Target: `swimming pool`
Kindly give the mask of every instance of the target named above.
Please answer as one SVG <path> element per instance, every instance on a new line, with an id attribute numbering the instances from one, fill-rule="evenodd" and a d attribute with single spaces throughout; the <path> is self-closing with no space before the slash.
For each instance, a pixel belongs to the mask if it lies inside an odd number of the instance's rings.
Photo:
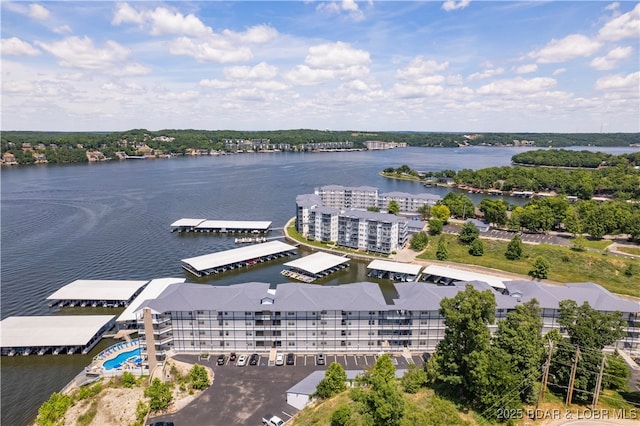
<path id="1" fill-rule="evenodd" d="M 132 358 L 136 359 L 140 358 L 140 349 L 136 347 L 136 349 L 118 354 L 116 357 L 108 360 L 103 363 L 103 368 L 106 370 L 116 369 L 120 367 L 124 363 L 128 360 Z"/>

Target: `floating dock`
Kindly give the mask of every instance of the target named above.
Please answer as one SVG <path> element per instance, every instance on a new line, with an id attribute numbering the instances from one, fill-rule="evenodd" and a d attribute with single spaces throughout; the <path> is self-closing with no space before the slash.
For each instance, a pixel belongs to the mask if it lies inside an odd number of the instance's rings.
<path id="1" fill-rule="evenodd" d="M 47 298 L 50 302 L 49 307 L 60 306 L 68 306 L 72 307 L 77 306 L 83 307 L 87 306 L 98 307 L 125 307 L 141 292 L 143 288 L 149 281 L 102 280 L 101 280 L 76 280 L 60 289 Z"/>
<path id="2" fill-rule="evenodd" d="M 421 270 L 423 266 L 411 264 L 379 260 L 373 260 L 366 268 L 371 270 L 368 274 L 368 276 L 382 279 L 390 279 L 397 282 L 417 281 Z"/>
<path id="3" fill-rule="evenodd" d="M 486 283 L 500 292 L 506 291 L 506 287 L 503 281 L 510 281 L 511 279 L 463 270 L 436 265 L 431 265 L 424 268 L 421 280 L 438 284 L 446 285 L 450 285 L 454 282 L 462 282 L 481 281 Z"/>
<path id="4" fill-rule="evenodd" d="M 61 353 L 68 354 L 79 352 L 86 354 L 94 347 L 101 338 L 103 333 L 110 329 L 114 324 L 115 315 L 69 315 L 67 316 L 15 316 L 6 318 L 0 322 L 0 341 L 1 353 L 8 356 L 52 353 L 56 355 Z"/>
<path id="5" fill-rule="evenodd" d="M 289 268 L 282 271 L 281 274 L 294 279 L 308 283 L 324 277 L 337 271 L 348 267 L 348 258 L 323 252 L 316 252 L 316 253 L 285 263 L 284 266 Z"/>
<path id="6" fill-rule="evenodd" d="M 214 253 L 185 259 L 182 259 L 184 269 L 198 277 L 225 272 L 229 270 L 245 267 L 288 256 L 293 255 L 298 248 L 276 240 L 264 243 Z"/>
<path id="7" fill-rule="evenodd" d="M 190 232 L 213 233 L 242 233 L 265 234 L 271 230 L 272 221 L 235 221 L 217 220 L 197 219 L 183 218 L 171 224 L 172 232 Z"/>

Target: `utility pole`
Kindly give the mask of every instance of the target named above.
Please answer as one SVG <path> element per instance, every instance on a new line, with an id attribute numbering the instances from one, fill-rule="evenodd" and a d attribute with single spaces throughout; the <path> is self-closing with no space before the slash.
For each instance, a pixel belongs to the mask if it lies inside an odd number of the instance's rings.
<path id="1" fill-rule="evenodd" d="M 540 390 L 536 404 L 534 413 L 537 413 L 538 408 L 541 401 L 543 400 L 548 382 L 548 378 L 550 367 L 551 358 L 553 350 L 553 341 L 549 340 L 549 347 L 547 359 L 544 365 L 544 371 L 541 384 Z"/>
<path id="2" fill-rule="evenodd" d="M 604 372 L 604 369 L 606 365 L 606 357 L 603 353 L 603 356 L 595 389 L 594 394 L 592 405 L 592 409 L 595 410 L 598 400 Z"/>
<path id="3" fill-rule="evenodd" d="M 574 383 L 577 367 L 579 356 L 579 347 L 577 347 L 573 365 L 572 368 L 569 385 L 566 402 L 565 405 L 569 405 L 571 403 L 573 391 Z"/>

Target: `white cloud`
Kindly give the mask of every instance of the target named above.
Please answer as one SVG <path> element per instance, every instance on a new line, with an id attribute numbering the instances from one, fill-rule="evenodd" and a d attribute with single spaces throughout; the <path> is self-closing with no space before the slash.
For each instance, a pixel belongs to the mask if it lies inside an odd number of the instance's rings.
<path id="1" fill-rule="evenodd" d="M 393 96 L 402 99 L 422 98 L 427 97 L 432 97 L 436 96 L 441 95 L 444 91 L 443 87 L 436 85 L 420 85 L 400 84 L 396 84 L 391 91 Z"/>
<path id="2" fill-rule="evenodd" d="M 332 69 L 345 69 L 352 66 L 368 66 L 371 62 L 369 53 L 363 50 L 356 49 L 350 46 L 350 44 L 342 42 L 329 43 L 313 46 L 309 48 L 309 53 L 305 59 L 305 64 L 313 68 Z"/>
<path id="3" fill-rule="evenodd" d="M 477 89 L 477 94 L 488 95 L 515 95 L 530 94 L 548 90 L 556 85 L 556 80 L 552 78 L 543 77 L 528 79 L 519 78 L 511 79 L 497 80 L 492 82 Z"/>
<path id="4" fill-rule="evenodd" d="M 555 70 L 554 70 L 552 74 L 554 76 L 562 74 L 566 72 L 568 70 L 565 68 L 559 68 Z"/>
<path id="5" fill-rule="evenodd" d="M 466 8 L 470 3 L 470 0 L 461 0 L 457 1 L 455 0 L 446 0 L 443 4 L 441 8 L 445 10 L 445 11 L 449 11 Z"/>
<path id="6" fill-rule="evenodd" d="M 249 28 L 244 32 L 236 32 L 229 30 L 225 30 L 221 33 L 225 36 L 243 43 L 262 44 L 270 42 L 279 36 L 277 30 L 267 25 L 258 25 Z"/>
<path id="7" fill-rule="evenodd" d="M 614 11 L 618 9 L 620 5 L 620 3 L 619 2 L 615 2 L 610 4 L 605 7 L 605 10 L 614 10 Z"/>
<path id="8" fill-rule="evenodd" d="M 597 80 L 594 87 L 599 90 L 614 90 L 635 91 L 637 94 L 640 86 L 640 71 L 638 72 L 632 73 L 625 76 L 621 75 L 612 75 L 603 77 Z"/>
<path id="9" fill-rule="evenodd" d="M 530 52 L 529 56 L 536 59 L 538 63 L 558 63 L 567 61 L 579 57 L 585 57 L 590 56 L 594 53 L 601 47 L 601 43 L 586 36 L 579 34 L 573 34 L 559 40 L 553 39 L 543 48 L 537 51 Z"/>
<path id="10" fill-rule="evenodd" d="M 601 57 L 597 57 L 593 59 L 590 65 L 594 68 L 598 70 L 610 70 L 616 67 L 618 61 L 628 58 L 632 54 L 633 50 L 631 46 L 625 47 L 617 47 L 608 52 L 605 56 Z"/>
<path id="11" fill-rule="evenodd" d="M 153 35 L 174 34 L 197 36 L 204 36 L 212 34 L 213 30 L 209 27 L 203 24 L 200 19 L 191 14 L 185 16 L 178 12 L 173 12 L 166 8 L 162 7 L 158 7 L 154 11 L 147 13 L 151 22 L 151 29 L 150 33 Z"/>
<path id="12" fill-rule="evenodd" d="M 212 37 L 204 41 L 192 39 L 188 37 L 181 37 L 170 43 L 170 53 L 177 55 L 184 55 L 191 56 L 199 62 L 207 62 L 212 61 L 222 63 L 228 63 L 246 61 L 253 59 L 253 54 L 250 48 L 242 46 L 235 46 L 230 42 L 219 37 Z"/>
<path id="13" fill-rule="evenodd" d="M 501 67 L 497 67 L 499 68 L 492 69 L 488 69 L 482 72 L 477 72 L 472 74 L 467 77 L 468 81 L 478 80 L 482 79 L 486 79 L 494 76 L 503 74 L 505 70 Z"/>
<path id="14" fill-rule="evenodd" d="M 433 60 L 426 60 L 421 56 L 415 56 L 407 67 L 398 70 L 396 74 L 400 79 L 409 80 L 417 80 L 428 76 L 432 76 L 434 73 L 446 70 L 449 64 L 447 61 L 440 63 Z"/>
<path id="15" fill-rule="evenodd" d="M 126 3 L 119 3 L 115 12 L 113 18 L 111 22 L 114 25 L 118 25 L 122 23 L 133 23 L 141 25 L 145 22 L 145 18 L 144 13 L 137 11 Z"/>
<path id="16" fill-rule="evenodd" d="M 278 73 L 278 68 L 270 65 L 264 62 L 261 62 L 253 67 L 245 66 L 238 66 L 225 68 L 224 73 L 225 77 L 232 80 L 238 80 L 255 79 L 268 80 L 274 78 Z"/>
<path id="17" fill-rule="evenodd" d="M 326 13 L 331 14 L 339 14 L 342 12 L 346 12 L 351 19 L 357 22 L 362 21 L 365 17 L 363 12 L 359 8 L 358 3 L 354 0 L 343 0 L 340 2 L 324 2 L 326 1 L 320 2 L 316 8 L 316 10 Z"/>
<path id="18" fill-rule="evenodd" d="M 517 74 L 524 74 L 531 73 L 537 71 L 537 64 L 526 64 L 514 68 L 514 72 Z"/>
<path id="19" fill-rule="evenodd" d="M 458 74 L 454 74 L 456 75 L 448 75 L 446 78 L 446 83 L 451 86 L 459 86 L 463 84 L 464 82 L 462 75 Z"/>
<path id="20" fill-rule="evenodd" d="M 216 89 L 227 89 L 232 87 L 233 83 L 229 81 L 220 80 L 216 79 L 211 80 L 209 79 L 204 79 L 199 82 L 200 87 L 201 86 Z"/>
<path id="21" fill-rule="evenodd" d="M 48 18 L 50 14 L 49 10 L 47 9 L 43 6 L 39 4 L 30 4 L 29 7 L 29 11 L 28 13 L 31 18 L 38 20 L 44 20 Z"/>
<path id="22" fill-rule="evenodd" d="M 1 49 L 2 55 L 29 56 L 38 56 L 41 52 L 29 43 L 22 40 L 16 37 L 12 37 L 10 38 L 1 40 Z"/>
<path id="23" fill-rule="evenodd" d="M 130 53 L 129 49 L 121 45 L 114 41 L 108 40 L 102 48 L 95 46 L 92 40 L 88 37 L 79 37 L 73 36 L 54 43 L 36 42 L 37 45 L 51 54 L 58 58 L 60 65 L 67 67 L 85 69 L 96 70 L 112 74 L 122 75 L 147 73 L 148 69 L 141 65 L 127 62 Z"/>
<path id="24" fill-rule="evenodd" d="M 72 31 L 71 27 L 68 25 L 60 25 L 62 26 L 55 27 L 51 30 L 55 33 L 60 34 L 71 33 Z"/>
<path id="25" fill-rule="evenodd" d="M 640 2 L 633 10 L 614 18 L 605 24 L 600 30 L 598 34 L 598 39 L 605 41 L 616 41 L 627 38 L 640 38 Z"/>

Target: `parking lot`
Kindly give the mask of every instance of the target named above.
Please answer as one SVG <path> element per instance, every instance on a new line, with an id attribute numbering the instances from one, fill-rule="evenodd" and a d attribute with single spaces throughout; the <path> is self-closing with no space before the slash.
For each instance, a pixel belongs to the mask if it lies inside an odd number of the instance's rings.
<path id="1" fill-rule="evenodd" d="M 571 246 L 570 239 L 555 235 L 540 233 L 533 233 L 519 232 L 522 241 L 526 243 L 541 244 L 548 244 L 564 246 Z M 495 239 L 509 241 L 518 233 L 517 231 L 511 231 L 492 229 L 479 235 L 483 238 Z M 460 226 L 456 225 L 447 225 L 443 228 L 443 232 L 449 234 L 458 234 L 460 230 Z"/>
<path id="2" fill-rule="evenodd" d="M 227 354 L 224 365 L 217 365 L 217 355 L 212 356 L 208 361 L 199 361 L 196 355 L 178 355 L 174 359 L 185 362 L 202 364 L 214 370 L 214 380 L 211 386 L 196 399 L 177 413 L 150 418 L 148 423 L 159 421 L 172 421 L 178 426 L 186 425 L 201 426 L 232 425 L 260 425 L 262 417 L 268 414 L 276 415 L 287 421 L 298 411 L 286 402 L 286 391 L 315 370 L 324 370 L 333 362 L 338 362 L 347 370 L 364 370 L 374 365 L 378 355 L 325 354 L 325 365 L 316 365 L 316 354 L 295 354 L 294 365 L 275 366 L 274 360 L 270 360 L 268 354 L 261 354 L 256 365 L 237 366 L 235 362 L 230 362 Z M 399 355 L 393 355 L 392 360 L 397 369 L 406 369 L 411 361 L 420 367 L 424 364 L 420 354 L 414 354 L 408 359 Z"/>

